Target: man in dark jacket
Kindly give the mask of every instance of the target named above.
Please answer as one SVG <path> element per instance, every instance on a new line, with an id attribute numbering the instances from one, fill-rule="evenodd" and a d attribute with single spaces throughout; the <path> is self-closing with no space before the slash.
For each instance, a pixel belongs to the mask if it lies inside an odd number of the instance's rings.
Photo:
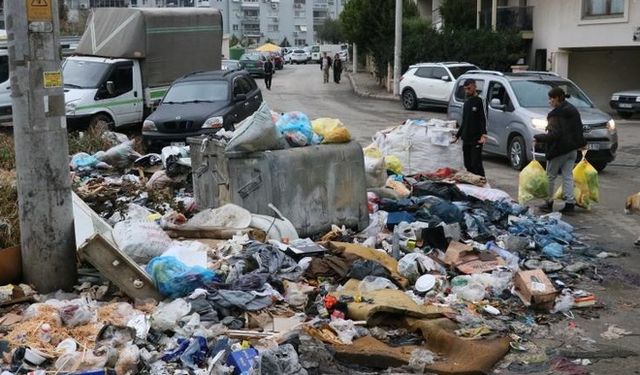
<path id="1" fill-rule="evenodd" d="M 575 207 L 574 188 L 572 172 L 577 156 L 577 150 L 587 146 L 584 138 L 582 121 L 578 110 L 571 104 L 565 100 L 565 93 L 560 87 L 554 87 L 548 92 L 549 102 L 552 108 L 547 117 L 546 134 L 536 134 L 533 141 L 545 144 L 547 165 L 546 169 L 549 180 L 549 199 L 539 208 L 543 211 L 550 212 L 553 208 L 554 183 L 559 171 L 563 178 L 563 192 L 565 205 L 560 212 L 565 213 L 570 213 L 574 211 Z"/>
<path id="2" fill-rule="evenodd" d="M 476 83 L 474 79 L 467 79 L 464 83 L 464 88 L 467 98 L 463 106 L 462 121 L 461 125 L 456 135 L 453 140 L 453 143 L 457 142 L 461 137 L 463 141 L 463 155 L 465 168 L 470 172 L 480 176 L 485 176 L 485 173 L 482 162 L 482 150 L 487 138 L 486 119 L 483 102 L 482 98 L 477 95 Z"/>
<path id="3" fill-rule="evenodd" d="M 272 61 L 272 57 L 268 57 L 265 63 L 264 64 L 264 78 L 266 87 L 269 91 L 271 88 L 272 78 L 274 71 L 274 65 Z"/>

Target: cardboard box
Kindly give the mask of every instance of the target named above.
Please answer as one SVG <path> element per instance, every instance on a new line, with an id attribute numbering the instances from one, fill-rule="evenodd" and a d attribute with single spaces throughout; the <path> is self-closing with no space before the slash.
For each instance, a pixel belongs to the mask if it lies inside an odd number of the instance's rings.
<path id="1" fill-rule="evenodd" d="M 474 249 L 470 246 L 460 242 L 453 241 L 449 244 L 445 254 L 444 263 L 456 268 L 461 272 L 467 274 L 481 273 L 491 271 L 505 264 L 504 260 L 493 253 L 486 251 L 480 252 Z"/>
<path id="2" fill-rule="evenodd" d="M 523 301 L 526 306 L 530 306 L 541 309 L 548 310 L 554 307 L 555 299 L 559 293 L 555 288 L 552 283 L 546 275 L 540 268 L 535 270 L 521 271 L 517 272 L 514 278 L 514 283 L 516 295 Z"/>

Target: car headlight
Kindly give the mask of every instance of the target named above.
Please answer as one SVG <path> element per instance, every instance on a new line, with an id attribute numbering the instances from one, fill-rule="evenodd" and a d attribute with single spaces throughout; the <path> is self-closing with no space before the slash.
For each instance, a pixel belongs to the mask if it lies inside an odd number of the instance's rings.
<path id="1" fill-rule="evenodd" d="M 640 102 L 640 96 L 637 96 L 636 98 L 636 102 Z"/>
<path id="2" fill-rule="evenodd" d="M 65 105 L 65 109 L 66 115 L 74 115 L 76 111 L 77 105 L 76 103 L 70 102 Z"/>
<path id="3" fill-rule="evenodd" d="M 224 120 L 222 116 L 216 116 L 210 118 L 205 121 L 202 127 L 203 128 L 222 128 Z"/>
<path id="4" fill-rule="evenodd" d="M 142 130 L 143 132 L 148 131 L 146 132 L 157 131 L 157 128 L 154 122 L 150 120 L 145 120 L 143 123 Z"/>
<path id="5" fill-rule="evenodd" d="M 548 126 L 548 121 L 545 119 L 541 119 L 535 118 L 537 119 L 532 119 L 531 124 L 532 122 L 533 127 L 540 130 L 546 130 L 547 124 Z"/>
<path id="6" fill-rule="evenodd" d="M 619 95 L 613 95 L 611 98 L 612 101 L 618 101 L 619 99 Z"/>
<path id="7" fill-rule="evenodd" d="M 616 125 L 614 120 L 612 119 L 607 122 L 607 128 L 609 132 L 614 133 L 616 130 Z"/>

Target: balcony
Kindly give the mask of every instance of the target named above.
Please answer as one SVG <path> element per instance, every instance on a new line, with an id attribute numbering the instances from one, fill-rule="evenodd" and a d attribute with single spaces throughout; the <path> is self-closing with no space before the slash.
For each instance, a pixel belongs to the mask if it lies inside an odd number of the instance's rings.
<path id="1" fill-rule="evenodd" d="M 518 6 L 514 7 L 497 7 L 496 28 L 497 31 L 506 31 L 527 32 L 531 33 L 533 30 L 533 7 L 529 6 L 523 7 Z M 490 10 L 485 10 L 480 13 L 480 28 L 490 29 L 492 26 L 492 15 Z"/>
<path id="2" fill-rule="evenodd" d="M 251 1 L 244 0 L 241 2 L 241 6 L 242 8 L 259 9 L 260 7 L 260 3 L 257 1 Z"/>
<path id="3" fill-rule="evenodd" d="M 241 21 L 242 24 L 259 24 L 259 17 L 257 16 L 243 16 L 242 20 Z"/>

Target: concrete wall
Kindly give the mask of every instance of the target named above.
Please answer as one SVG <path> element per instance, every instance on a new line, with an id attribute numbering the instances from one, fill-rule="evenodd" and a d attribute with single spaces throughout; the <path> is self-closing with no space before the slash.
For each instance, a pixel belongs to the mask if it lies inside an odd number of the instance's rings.
<path id="1" fill-rule="evenodd" d="M 630 49 L 585 51 L 570 51 L 569 56 L 569 63 L 568 76 L 585 91 L 600 109 L 610 112 L 609 101 L 612 92 L 640 88 L 640 48 Z"/>

